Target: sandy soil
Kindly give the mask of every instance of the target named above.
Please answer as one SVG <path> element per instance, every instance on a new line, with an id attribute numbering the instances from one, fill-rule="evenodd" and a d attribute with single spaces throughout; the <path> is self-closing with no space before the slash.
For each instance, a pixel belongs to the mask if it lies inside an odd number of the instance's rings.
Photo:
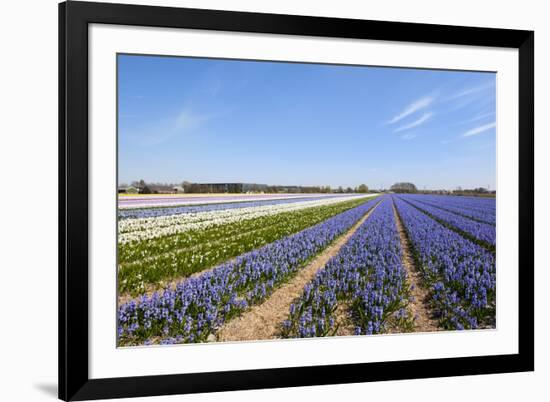
<path id="1" fill-rule="evenodd" d="M 332 257 L 336 255 L 341 248 L 378 205 L 378 203 L 347 232 L 339 238 L 307 265 L 289 282 L 283 285 L 272 294 L 270 298 L 260 305 L 256 305 L 239 317 L 232 320 L 224 325 L 216 334 L 216 341 L 236 341 L 270 339 L 280 338 L 281 322 L 287 318 L 291 303 L 302 294 L 304 286 L 313 279 L 316 274 L 328 261 Z M 342 328 L 342 335 L 347 334 L 349 328 L 345 324 Z M 346 319 L 343 311 L 342 311 L 342 320 Z"/>
<path id="2" fill-rule="evenodd" d="M 439 330 L 437 323 L 433 318 L 427 306 L 428 294 L 427 290 L 422 287 L 420 272 L 415 268 L 414 261 L 411 250 L 411 246 L 404 227 L 398 214 L 394 203 L 393 208 L 395 219 L 401 242 L 403 253 L 403 258 L 402 262 L 407 274 L 407 279 L 412 288 L 411 292 L 412 299 L 408 305 L 409 310 L 415 319 L 415 332 L 430 332 Z"/>
<path id="3" fill-rule="evenodd" d="M 337 328 L 335 335 L 338 336 L 348 336 L 355 335 L 355 326 L 350 315 L 350 307 L 349 303 L 339 302 L 336 308 L 335 314 L 335 320 Z"/>

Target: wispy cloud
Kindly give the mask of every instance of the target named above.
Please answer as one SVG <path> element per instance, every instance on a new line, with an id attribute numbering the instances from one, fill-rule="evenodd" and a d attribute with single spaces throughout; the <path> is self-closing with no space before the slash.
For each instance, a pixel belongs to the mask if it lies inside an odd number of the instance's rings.
<path id="1" fill-rule="evenodd" d="M 496 127 L 496 122 L 491 123 L 479 126 L 469 130 L 462 135 L 464 137 L 468 137 L 477 135 L 487 131 L 495 127 Z"/>
<path id="2" fill-rule="evenodd" d="M 180 135 L 194 131 L 205 124 L 210 120 L 217 116 L 200 113 L 186 105 L 175 115 L 155 125 L 155 130 L 151 130 L 141 139 L 141 145 L 146 146 L 156 145 L 164 143 Z"/>
<path id="3" fill-rule="evenodd" d="M 399 132 L 411 129 L 419 126 L 425 123 L 430 120 L 434 113 L 430 112 L 426 112 L 420 117 L 416 120 L 412 122 L 397 128 L 394 132 Z"/>
<path id="4" fill-rule="evenodd" d="M 488 102 L 494 102 L 494 97 L 491 93 L 492 90 L 494 96 L 495 82 L 487 82 L 482 84 L 475 86 L 462 89 L 454 93 L 447 97 L 442 99 L 442 102 L 450 104 L 450 111 L 454 111 L 476 104 L 478 108 L 488 105 Z"/>
<path id="5" fill-rule="evenodd" d="M 182 109 L 175 119 L 174 126 L 175 131 L 183 131 L 195 129 L 203 123 L 207 122 L 211 117 L 211 116 L 204 114 L 199 114 L 191 109 L 187 107 Z"/>
<path id="6" fill-rule="evenodd" d="M 473 95 L 475 95 L 486 90 L 494 88 L 494 84 L 495 83 L 491 82 L 490 83 L 486 83 L 473 87 L 467 88 L 457 92 L 450 96 L 445 99 L 448 101 L 454 100 L 458 99 Z"/>
<path id="7" fill-rule="evenodd" d="M 403 140 L 410 140 L 415 138 L 418 136 L 415 134 L 410 133 L 406 134 L 403 134 L 400 138 Z"/>
<path id="8" fill-rule="evenodd" d="M 398 114 L 388 121 L 387 124 L 392 124 L 396 123 L 418 111 L 424 109 L 432 104 L 435 99 L 435 96 L 425 96 L 419 99 L 418 99 L 410 104 L 406 107 Z"/>
<path id="9" fill-rule="evenodd" d="M 481 120 L 485 118 L 491 117 L 495 115 L 495 112 L 490 112 L 486 113 L 480 114 L 469 119 L 463 121 L 457 124 L 466 124 L 471 123 L 476 121 Z"/>

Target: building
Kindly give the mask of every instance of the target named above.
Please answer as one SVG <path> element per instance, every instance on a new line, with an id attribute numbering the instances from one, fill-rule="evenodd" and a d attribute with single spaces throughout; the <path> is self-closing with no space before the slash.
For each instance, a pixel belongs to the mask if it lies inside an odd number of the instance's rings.
<path id="1" fill-rule="evenodd" d="M 264 192 L 268 186 L 264 184 L 246 183 L 194 183 L 189 186 L 190 192 L 203 193 L 237 193 L 260 192 Z"/>
<path id="2" fill-rule="evenodd" d="M 291 193 L 300 193 L 302 192 L 302 188 L 299 186 L 291 185 L 289 186 L 279 186 L 279 190 L 280 192 Z"/>
<path id="3" fill-rule="evenodd" d="M 139 192 L 138 188 L 137 188 L 133 186 L 120 186 L 118 187 L 118 191 L 119 195 L 121 193 L 136 194 Z"/>
<path id="4" fill-rule="evenodd" d="M 169 185 L 157 184 L 152 184 L 145 186 L 150 189 L 151 193 L 156 194 L 170 194 L 174 193 L 174 191 L 173 186 Z"/>

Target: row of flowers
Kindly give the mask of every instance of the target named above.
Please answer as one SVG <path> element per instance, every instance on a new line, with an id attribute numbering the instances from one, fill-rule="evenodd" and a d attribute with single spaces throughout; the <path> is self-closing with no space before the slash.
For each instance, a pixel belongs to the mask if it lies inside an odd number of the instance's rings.
<path id="1" fill-rule="evenodd" d="M 431 303 L 442 327 L 448 329 L 459 329 L 485 327 L 495 327 L 495 308 L 496 275 L 494 254 L 482 247 L 466 239 L 456 232 L 445 227 L 400 198 L 394 197 L 395 204 L 413 247 L 416 262 L 422 274 L 425 286 L 431 290 Z"/>
<path id="2" fill-rule="evenodd" d="M 388 195 L 383 200 L 340 250 L 305 288 L 303 293 L 297 301 L 291 305 L 288 319 L 283 324 L 283 336 L 288 337 L 317 337 L 337 334 L 340 325 L 353 326 L 354 334 L 370 334 L 388 331 L 388 325 L 397 326 L 403 330 L 405 326 L 411 324 L 411 319 L 407 308 L 409 291 L 406 280 L 406 272 L 401 262 L 402 252 L 399 234 L 397 230 L 391 199 Z"/>
<path id="3" fill-rule="evenodd" d="M 251 305 L 265 300 L 275 288 L 293 276 L 310 259 L 330 244 L 334 239 L 348 230 L 376 204 L 377 200 L 371 200 L 312 227 L 245 254 L 197 277 L 181 282 L 174 288 L 155 293 L 151 297 L 143 296 L 136 300 L 120 305 L 118 312 L 118 333 L 119 345 L 132 345 L 155 342 L 168 343 L 203 342 L 226 321 L 237 315 Z"/>
<path id="4" fill-rule="evenodd" d="M 482 223 L 448 211 L 440 208 L 434 207 L 428 204 L 419 202 L 417 199 L 409 196 L 402 196 L 402 199 L 437 220 L 463 233 L 467 237 L 475 241 L 492 246 L 493 249 L 496 244 L 496 226 L 485 223 Z"/>
<path id="5" fill-rule="evenodd" d="M 264 199 L 262 198 L 241 200 L 243 201 L 233 200 L 227 196 L 222 199 L 226 202 L 205 202 L 204 204 L 192 205 L 179 205 L 177 204 L 169 206 L 149 207 L 120 208 L 120 203 L 118 214 L 119 220 L 130 219 L 150 218 L 191 213 L 214 211 L 226 210 L 238 208 L 243 208 L 283 204 L 334 198 L 343 196 L 339 194 L 337 195 L 321 195 L 317 196 L 309 195 Z M 351 198 L 356 195 L 348 195 L 347 198 Z"/>
<path id="6" fill-rule="evenodd" d="M 451 212 L 484 223 L 495 225 L 496 223 L 496 202 L 495 198 L 467 197 L 445 196 L 435 195 L 407 195 L 408 198 Z"/>
<path id="7" fill-rule="evenodd" d="M 361 204 L 365 200 L 353 200 L 330 205 L 310 208 L 218 226 L 206 230 L 192 231 L 181 234 L 119 245 L 119 261 L 118 282 L 120 291 L 135 294 L 143 293 L 149 283 L 158 288 L 175 278 L 185 277 L 228 260 L 239 255 L 305 229 Z"/>
<path id="8" fill-rule="evenodd" d="M 318 200 L 286 203 L 271 205 L 210 211 L 194 212 L 176 215 L 170 215 L 151 218 L 123 219 L 119 221 L 118 227 L 119 233 L 119 243 L 123 244 L 135 241 L 139 241 L 177 234 L 195 230 L 204 230 L 216 226 L 254 219 L 265 216 L 270 216 L 285 212 L 295 211 L 320 206 L 330 205 L 349 200 L 349 198 L 340 197 Z"/>

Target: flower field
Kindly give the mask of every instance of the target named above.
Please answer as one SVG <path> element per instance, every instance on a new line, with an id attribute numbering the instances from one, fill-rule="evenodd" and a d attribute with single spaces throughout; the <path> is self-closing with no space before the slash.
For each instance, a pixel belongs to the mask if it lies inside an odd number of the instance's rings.
<path id="1" fill-rule="evenodd" d="M 163 283 L 181 277 L 187 276 L 292 234 L 339 214 L 364 202 L 364 198 L 354 199 L 335 199 L 327 200 L 258 207 L 184 214 L 152 218 L 121 220 L 119 226 L 119 291 L 137 293 L 144 291 L 148 285 Z M 175 223 L 166 225 L 166 221 Z"/>
<path id="2" fill-rule="evenodd" d="M 338 328 L 335 314 L 339 303 L 346 304 L 353 323 L 355 334 L 369 334 L 383 332 L 388 321 L 393 317 L 403 319 L 407 317 L 405 309 L 408 300 L 405 271 L 401 263 L 401 247 L 392 209 L 392 200 L 387 196 L 367 220 L 363 223 L 335 257 L 330 260 L 325 267 L 305 289 L 298 301 L 290 306 L 289 319 L 283 323 L 286 336 L 308 337 L 334 334 Z"/>
<path id="3" fill-rule="evenodd" d="M 496 229 L 494 224 L 485 223 L 472 219 L 465 215 L 461 215 L 439 207 L 433 206 L 430 204 L 419 202 L 410 197 L 404 197 L 403 199 L 411 205 L 430 216 L 444 225 L 447 225 L 456 230 L 461 231 L 464 236 L 469 238 L 474 241 L 494 248 L 496 244 Z"/>
<path id="4" fill-rule="evenodd" d="M 276 329 L 267 339 L 445 330 L 494 328 L 496 324 L 496 271 L 495 258 L 496 236 L 496 209 L 494 199 L 427 195 L 373 194 L 287 195 L 260 196 L 125 197 L 119 210 L 118 237 L 118 346 L 216 341 L 219 332 L 231 321 L 251 319 L 252 310 L 266 319 L 277 316 Z M 418 311 L 431 318 L 433 329 L 419 325 Z M 421 299 L 413 296 L 415 274 L 419 275 L 419 286 L 425 296 Z M 264 306 L 275 299 L 279 299 L 277 315 Z"/>
<path id="5" fill-rule="evenodd" d="M 316 198 L 317 196 L 313 194 L 258 194 L 252 195 L 242 194 L 193 194 L 189 195 L 165 195 L 161 196 L 151 195 L 132 195 L 124 196 L 119 198 L 119 209 L 148 208 L 174 206 L 190 206 L 197 205 L 226 204 L 236 202 L 247 202 L 270 201 L 295 199 Z"/>
<path id="6" fill-rule="evenodd" d="M 431 291 L 430 301 L 442 327 L 450 329 L 478 328 L 480 326 L 494 326 L 495 314 L 496 273 L 494 254 L 488 250 L 463 237 L 458 233 L 439 223 L 407 202 L 403 198 L 395 197 L 395 202 L 400 216 L 411 240 L 417 265 L 422 274 L 425 284 Z"/>

